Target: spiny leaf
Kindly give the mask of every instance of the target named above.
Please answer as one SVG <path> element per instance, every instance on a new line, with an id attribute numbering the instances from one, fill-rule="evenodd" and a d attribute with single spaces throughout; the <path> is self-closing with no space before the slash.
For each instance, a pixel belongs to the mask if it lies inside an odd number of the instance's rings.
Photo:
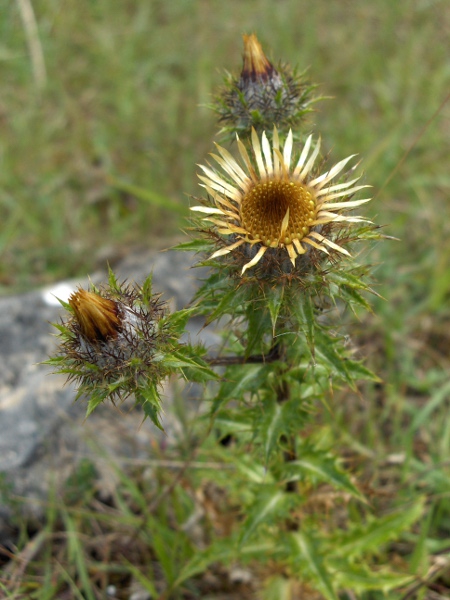
<path id="1" fill-rule="evenodd" d="M 350 273 L 346 272 L 342 270 L 332 270 L 327 274 L 327 278 L 329 281 L 333 281 L 336 285 L 340 286 L 344 285 L 350 288 L 358 290 L 362 290 L 370 292 L 372 291 L 370 287 L 359 277 Z"/>
<path id="2" fill-rule="evenodd" d="M 340 286 L 340 295 L 342 299 L 346 301 L 350 305 L 356 305 L 361 307 L 370 312 L 372 312 L 372 308 L 368 301 L 356 290 L 354 288 L 347 286 Z"/>
<path id="3" fill-rule="evenodd" d="M 183 309 L 172 313 L 161 318 L 158 324 L 161 331 L 164 327 L 168 327 L 175 332 L 180 334 L 184 332 L 185 327 L 189 319 L 195 311 L 194 307 L 189 309 Z"/>
<path id="4" fill-rule="evenodd" d="M 152 288 L 153 279 L 153 275 L 151 272 L 144 281 L 142 285 L 142 298 L 145 305 L 149 306 L 153 295 Z"/>
<path id="5" fill-rule="evenodd" d="M 277 444 L 280 437 L 285 431 L 285 426 L 283 410 L 283 406 L 277 402 L 275 398 L 270 398 L 263 403 L 262 409 L 262 416 L 259 424 L 258 433 L 262 440 L 264 452 L 264 457 L 267 465 L 271 452 Z"/>
<path id="6" fill-rule="evenodd" d="M 264 348 L 264 343 L 266 334 L 272 334 L 272 327 L 271 318 L 269 313 L 266 309 L 256 310 L 254 304 L 248 304 L 246 312 L 247 322 L 247 328 L 246 337 L 247 341 L 245 353 L 246 357 L 250 356 L 253 352 L 263 352 Z"/>
<path id="7" fill-rule="evenodd" d="M 333 372 L 344 380 L 353 387 L 356 385 L 350 376 L 346 367 L 346 362 L 335 347 L 338 341 L 327 334 L 321 329 L 317 329 L 315 335 L 315 352 Z"/>
<path id="8" fill-rule="evenodd" d="M 279 404 L 274 396 L 268 396 L 263 401 L 261 405 L 260 414 L 256 424 L 257 428 L 256 432 L 263 446 L 264 456 L 267 465 L 271 454 L 277 446 L 279 440 L 282 435 L 287 435 L 293 431 L 300 429 L 304 423 L 306 415 L 303 404 L 297 397 Z"/>
<path id="9" fill-rule="evenodd" d="M 302 454 L 300 450 L 300 456 L 297 460 L 291 461 L 285 465 L 283 472 L 285 477 L 290 480 L 302 480 L 306 478 L 310 478 L 329 483 L 338 488 L 344 490 L 360 500 L 364 499 L 362 495 L 352 482 L 348 474 L 340 469 L 335 458 L 325 453 L 321 452 L 306 454 Z"/>
<path id="10" fill-rule="evenodd" d="M 212 408 L 212 413 L 216 412 L 224 402 L 231 400 L 240 400 L 247 392 L 255 393 L 259 390 L 266 380 L 270 370 L 268 365 L 254 364 L 242 365 L 234 367 L 229 367 L 223 377 L 224 381 L 217 396 L 214 400 Z"/>
<path id="11" fill-rule="evenodd" d="M 120 287 L 118 283 L 117 278 L 114 272 L 108 264 L 108 284 L 111 289 L 112 290 L 121 292 L 120 291 Z"/>
<path id="12" fill-rule="evenodd" d="M 313 584 L 324 596 L 328 600 L 338 600 L 338 597 L 333 588 L 329 575 L 324 566 L 322 558 L 315 548 L 311 539 L 304 533 L 294 533 L 290 536 L 292 552 L 292 558 L 295 564 L 302 573 L 305 569 L 310 576 Z"/>
<path id="13" fill-rule="evenodd" d="M 215 308 L 207 318 L 207 322 L 209 323 L 219 318 L 224 315 L 229 315 L 236 316 L 242 314 L 244 310 L 248 296 L 246 292 L 245 288 L 241 287 L 233 288 L 223 293 L 219 301 L 214 300 Z"/>
<path id="14" fill-rule="evenodd" d="M 403 532 L 419 519 L 422 514 L 424 505 L 424 499 L 420 498 L 414 503 L 396 512 L 381 518 L 371 520 L 367 525 L 354 527 L 349 532 L 335 537 L 334 550 L 330 550 L 330 555 L 337 555 L 338 558 L 345 556 L 355 558 L 366 552 L 373 552 L 378 553 L 382 545 L 397 538 Z"/>
<path id="15" fill-rule="evenodd" d="M 265 466 L 257 462 L 250 456 L 245 455 L 240 457 L 234 457 L 232 460 L 236 467 L 250 482 L 258 484 L 268 484 L 273 483 L 273 475 L 267 470 Z"/>
<path id="16" fill-rule="evenodd" d="M 291 305 L 291 309 L 299 327 L 300 331 L 304 331 L 309 347 L 310 345 L 311 352 L 314 356 L 315 334 L 316 324 L 314 306 L 310 293 L 306 293 L 297 299 L 293 299 Z"/>
<path id="17" fill-rule="evenodd" d="M 241 432 L 247 432 L 252 433 L 252 418 L 246 413 L 239 412 L 235 411 L 223 410 L 218 413 L 214 419 L 214 426 L 220 431 L 221 435 L 234 434 Z"/>
<path id="18" fill-rule="evenodd" d="M 275 330 L 278 317 L 283 302 L 284 294 L 284 286 L 276 286 L 266 291 L 266 302 L 269 309 L 272 325 L 273 335 L 275 335 Z"/>
<path id="19" fill-rule="evenodd" d="M 275 518 L 281 514 L 287 513 L 289 501 L 288 495 L 276 486 L 258 486 L 262 489 L 258 489 L 257 497 L 253 505 L 248 510 L 246 519 L 241 526 L 239 539 L 241 544 L 245 543 L 261 524 L 270 524 Z"/>
<path id="20" fill-rule="evenodd" d="M 346 360 L 345 364 L 348 372 L 355 380 L 367 380 L 377 382 L 383 381 L 374 373 L 360 362 L 351 360 Z"/>
<path id="21" fill-rule="evenodd" d="M 141 388 L 135 393 L 136 401 L 137 403 L 141 404 L 146 418 L 148 418 L 162 431 L 164 431 L 160 419 L 161 407 L 160 409 L 161 400 L 156 386 L 152 384 L 147 384 L 146 386 Z"/>
<path id="22" fill-rule="evenodd" d="M 93 389 L 95 390 L 89 390 L 90 396 L 86 411 L 86 418 L 90 416 L 90 415 L 95 409 L 100 404 L 108 397 L 108 390 Z M 82 388 L 80 388 L 77 395 L 76 400 L 80 397 L 85 393 Z"/>
<path id="23" fill-rule="evenodd" d="M 199 380 L 204 381 L 217 379 L 217 375 L 207 364 L 203 362 L 201 358 L 195 355 L 195 350 L 190 346 L 186 346 L 165 355 L 162 360 L 164 366 L 170 369 L 175 369 L 179 370 L 186 375 L 186 378 L 189 379 L 186 374 L 191 373 L 194 378 L 195 376 L 195 382 Z"/>

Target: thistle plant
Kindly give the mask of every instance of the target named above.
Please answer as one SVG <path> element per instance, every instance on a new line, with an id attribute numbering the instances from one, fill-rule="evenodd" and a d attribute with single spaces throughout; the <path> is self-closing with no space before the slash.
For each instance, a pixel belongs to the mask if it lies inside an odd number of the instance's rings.
<path id="1" fill-rule="evenodd" d="M 240 514 L 229 536 L 217 536 L 182 565 L 171 591 L 215 562 L 256 561 L 266 565 L 265 598 L 291 597 L 299 585 L 312 587 L 324 598 L 336 600 L 347 589 L 362 595 L 372 590 L 388 591 L 408 583 L 410 576 L 373 562 L 380 549 L 421 516 L 421 504 L 379 518 L 372 514 L 355 473 L 344 467 L 330 429 L 320 424 L 320 411 L 327 410 L 332 392 L 345 400 L 344 390 L 357 390 L 360 380 L 376 382 L 379 378 L 355 358 L 356 350 L 345 330 L 344 311 L 370 310 L 368 268 L 355 260 L 360 246 L 382 236 L 367 216 L 356 215 L 368 201 L 366 180 L 353 156 L 331 160 L 321 154 L 320 132 L 305 132 L 304 116 L 311 109 L 313 85 L 293 76 L 287 67 L 273 68 L 254 35 L 244 37 L 244 66 L 240 78 L 228 77 L 228 85 L 216 98 L 213 107 L 228 138 L 235 142 L 229 149 L 217 144 L 210 161 L 199 167 L 202 196 L 192 201 L 191 238 L 176 250 L 197 252 L 198 264 L 210 268 L 189 308 L 170 314 L 158 295 L 154 297 L 149 280 L 140 288 L 119 285 L 111 272 L 108 286 L 76 291 L 66 307 L 71 314 L 59 327 L 62 344 L 58 356 L 50 361 L 77 383 L 79 396 L 89 396 L 88 414 L 107 397 L 118 402 L 132 395 L 158 427 L 162 399 L 158 386 L 168 375 L 179 374 L 186 380 L 205 382 L 205 415 L 195 426 L 202 429 L 205 452 L 234 467 L 234 471 L 215 472 L 215 482 Z M 209 356 L 208 349 L 179 342 L 188 318 L 203 314 L 207 323 L 226 322 L 223 349 L 219 356 Z"/>

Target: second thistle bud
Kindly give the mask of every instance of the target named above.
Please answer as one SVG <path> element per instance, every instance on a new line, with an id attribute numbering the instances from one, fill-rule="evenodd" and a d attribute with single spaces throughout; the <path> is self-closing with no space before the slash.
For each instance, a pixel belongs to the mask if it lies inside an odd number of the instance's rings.
<path id="1" fill-rule="evenodd" d="M 76 384 L 78 396 L 89 396 L 88 415 L 102 402 L 107 399 L 123 401 L 131 395 L 142 407 L 145 414 L 159 427 L 160 400 L 159 389 L 164 378 L 177 371 L 194 381 L 207 379 L 214 375 L 200 358 L 204 351 L 179 342 L 179 338 L 189 317 L 190 311 L 186 310 L 170 314 L 165 303 L 160 300 L 160 296 L 152 293 L 150 278 L 141 286 L 119 285 L 111 272 L 108 285 L 98 288 L 94 287 L 89 291 L 79 289 L 72 294 L 66 307 L 71 314 L 58 326 L 61 342 L 58 356 L 46 362 L 56 367 L 56 371 L 68 374 L 68 378 Z"/>
<path id="2" fill-rule="evenodd" d="M 307 112 L 311 111 L 310 105 L 316 100 L 312 97 L 313 85 L 306 84 L 301 77 L 291 73 L 287 66 L 281 65 L 276 69 L 266 56 L 255 34 L 243 36 L 244 44 L 243 67 L 239 80 L 231 76 L 227 77 L 225 90 L 216 98 L 215 103 L 211 106 L 219 115 L 219 120 L 224 126 L 222 131 L 232 136 L 236 133 L 243 136 L 249 136 L 253 127 L 259 133 L 265 130 L 272 131 L 274 124 L 282 130 L 293 128 L 297 128 L 304 119 Z"/>

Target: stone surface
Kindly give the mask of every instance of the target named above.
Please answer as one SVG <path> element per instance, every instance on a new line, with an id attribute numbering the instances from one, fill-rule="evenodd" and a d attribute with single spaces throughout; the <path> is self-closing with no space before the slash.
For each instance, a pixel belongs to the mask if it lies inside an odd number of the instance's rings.
<path id="1" fill-rule="evenodd" d="M 108 462 L 108 457 L 119 464 L 132 460 L 145 460 L 154 444 L 167 444 L 171 435 L 176 433 L 178 425 L 166 407 L 164 423 L 167 433 L 163 434 L 148 421 L 142 422 L 142 414 L 132 407 L 132 403 L 115 408 L 110 405 L 100 407 L 84 422 L 86 404 L 81 400 L 74 404 L 74 389 L 65 384 L 65 377 L 50 374 L 50 368 L 40 364 L 54 351 L 56 344 L 52 322 L 57 322 L 63 310 L 54 302 L 53 293 L 66 296 L 79 285 L 86 286 L 87 281 L 77 281 L 63 283 L 55 288 L 35 291 L 28 294 L 0 299 L 0 468 L 14 495 L 22 497 L 26 511 L 40 518 L 45 510 L 45 502 L 50 486 L 58 485 L 68 477 L 81 458 L 88 456 L 93 459 L 103 481 L 105 489 L 114 484 L 114 470 Z M 194 295 L 196 270 L 190 270 L 192 256 L 182 253 L 169 252 L 156 254 L 141 253 L 129 256 L 114 270 L 120 280 L 142 282 L 152 269 L 154 292 L 163 292 L 164 299 L 169 300 L 178 308 L 185 306 Z M 2 502 L 0 489 L 0 520 L 7 521 L 9 513 L 8 502 Z M 208 345 L 218 343 L 215 335 L 206 329 L 201 334 Z M 201 326 L 201 322 L 192 322 L 190 328 L 193 341 Z M 98 283 L 106 278 L 106 272 L 92 275 L 92 280 Z M 166 399 L 170 408 L 171 389 L 168 388 Z"/>

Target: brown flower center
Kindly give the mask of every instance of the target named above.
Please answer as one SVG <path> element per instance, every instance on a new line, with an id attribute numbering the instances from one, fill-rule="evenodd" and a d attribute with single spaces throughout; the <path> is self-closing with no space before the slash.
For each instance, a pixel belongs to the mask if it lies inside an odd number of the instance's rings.
<path id="1" fill-rule="evenodd" d="M 316 215 L 314 195 L 308 187 L 298 182 L 274 180 L 267 180 L 252 187 L 242 200 L 240 209 L 241 223 L 253 239 L 261 240 L 264 245 L 274 247 L 290 244 L 294 238 L 301 240 L 308 234 Z M 289 208 L 289 221 L 286 230 L 282 233 L 282 223 Z"/>

